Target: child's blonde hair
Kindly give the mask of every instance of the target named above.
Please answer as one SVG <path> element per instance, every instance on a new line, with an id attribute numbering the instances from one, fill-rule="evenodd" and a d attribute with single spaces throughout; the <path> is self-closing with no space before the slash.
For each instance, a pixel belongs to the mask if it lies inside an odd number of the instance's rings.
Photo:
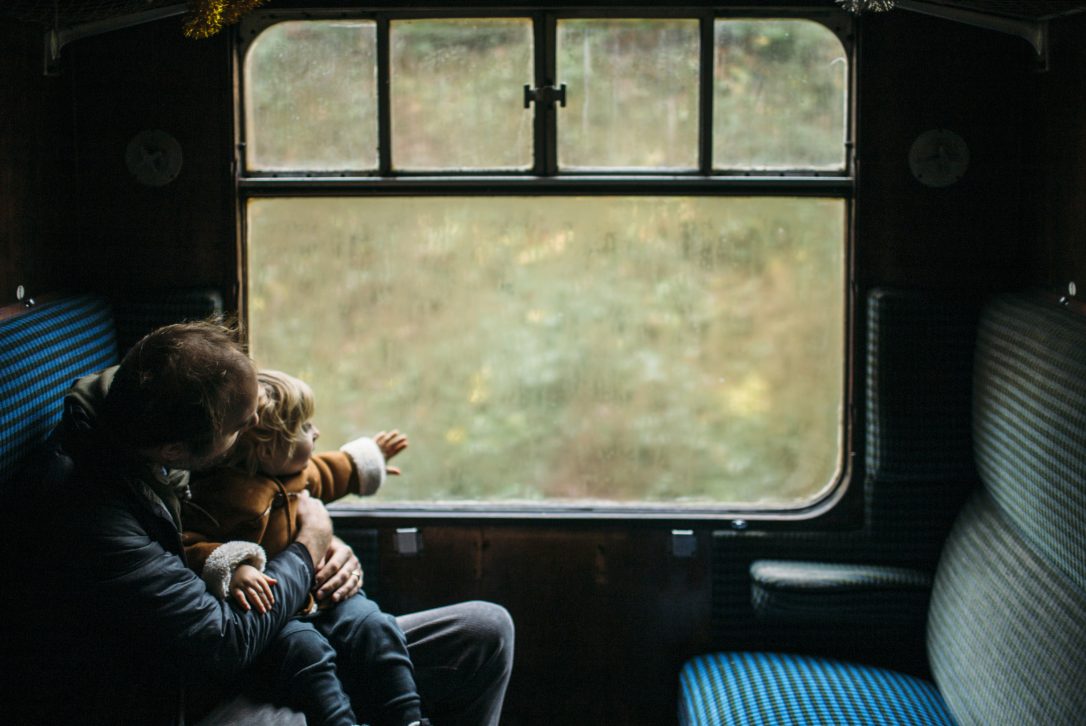
<path id="1" fill-rule="evenodd" d="M 303 381 L 280 371 L 270 370 L 260 370 L 256 376 L 261 390 L 257 409 L 258 423 L 240 436 L 230 455 L 229 464 L 254 474 L 260 470 L 262 460 L 283 456 L 289 458 L 293 453 L 296 438 L 303 425 L 314 417 L 315 403 L 311 388 Z"/>

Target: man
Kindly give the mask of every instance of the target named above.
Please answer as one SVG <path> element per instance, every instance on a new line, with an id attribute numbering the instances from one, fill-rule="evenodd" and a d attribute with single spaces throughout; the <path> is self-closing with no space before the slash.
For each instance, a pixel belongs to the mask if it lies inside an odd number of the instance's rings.
<path id="1" fill-rule="evenodd" d="M 245 671 L 257 662 L 274 633 L 301 607 L 314 582 L 318 599 L 352 596 L 361 585 L 359 562 L 347 545 L 333 536 L 330 517 L 319 501 L 306 498 L 299 505 L 299 533 L 294 543 L 267 564 L 266 572 L 277 580 L 275 605 L 266 613 L 247 612 L 208 593 L 202 580 L 186 566 L 181 545 L 180 499 L 187 490 L 188 470 L 207 467 L 227 453 L 241 431 L 254 422 L 257 399 L 256 371 L 228 329 L 202 322 L 161 327 L 137 343 L 116 368 L 79 380 L 66 398 L 64 415 L 25 508 L 14 527 L 20 547 L 17 587 L 26 615 L 10 641 L 9 655 L 17 652 L 20 690 L 8 703 L 28 723 L 177 724 L 209 708 L 207 694 L 246 687 Z M 506 611 L 490 603 L 468 603 L 401 617 L 425 712 L 441 724 L 497 724 L 512 665 L 513 627 Z M 220 708 L 207 719 L 238 719 L 238 713 Z"/>

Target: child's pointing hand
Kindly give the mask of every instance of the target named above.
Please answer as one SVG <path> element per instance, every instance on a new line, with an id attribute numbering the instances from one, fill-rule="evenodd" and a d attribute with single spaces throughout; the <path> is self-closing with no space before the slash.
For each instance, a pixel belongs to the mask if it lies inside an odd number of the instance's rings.
<path id="1" fill-rule="evenodd" d="M 381 451 L 386 461 L 388 461 L 408 447 L 408 440 L 405 434 L 400 433 L 397 429 L 390 432 L 382 431 L 375 435 L 373 439 Z M 399 475 L 401 472 L 399 468 L 390 466 L 385 469 L 389 475 Z"/>

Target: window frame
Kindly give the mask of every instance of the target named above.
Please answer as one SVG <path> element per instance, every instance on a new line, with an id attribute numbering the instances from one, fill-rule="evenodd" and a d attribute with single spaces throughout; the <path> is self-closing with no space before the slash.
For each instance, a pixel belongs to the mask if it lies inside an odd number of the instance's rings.
<path id="1" fill-rule="evenodd" d="M 344 508 L 369 518 L 499 520 L 576 519 L 689 523 L 726 521 L 740 531 L 751 521 L 770 526 L 817 519 L 828 524 L 855 523 L 862 494 L 851 482 L 855 455 L 855 372 L 857 368 L 855 283 L 856 53 L 853 16 L 836 7 L 798 7 L 794 4 L 733 8 L 713 6 L 512 6 L 480 5 L 468 7 L 344 8 L 256 10 L 243 19 L 234 42 L 235 178 L 236 197 L 239 317 L 247 322 L 249 305 L 247 202 L 255 198 L 343 196 L 375 197 L 392 196 L 697 196 L 818 197 L 844 201 L 843 325 L 842 417 L 836 476 L 807 504 L 787 509 L 741 504 L 684 506 L 664 503 L 590 504 L 420 502 Z M 447 172 L 396 170 L 392 165 L 389 66 L 389 27 L 393 20 L 480 18 L 525 17 L 533 20 L 534 86 L 553 85 L 556 74 L 556 32 L 558 20 L 598 18 L 648 19 L 695 18 L 700 20 L 698 169 L 660 173 L 642 170 L 559 170 L 557 148 L 557 112 L 533 104 L 533 164 L 527 171 L 456 170 Z M 838 170 L 793 169 L 755 170 L 712 170 L 712 153 L 714 32 L 716 19 L 771 19 L 815 21 L 830 30 L 841 42 L 847 57 L 844 169 Z M 376 26 L 378 109 L 378 166 L 377 170 L 306 172 L 249 170 L 245 158 L 244 64 L 252 41 L 269 26 L 290 20 L 373 20 Z"/>

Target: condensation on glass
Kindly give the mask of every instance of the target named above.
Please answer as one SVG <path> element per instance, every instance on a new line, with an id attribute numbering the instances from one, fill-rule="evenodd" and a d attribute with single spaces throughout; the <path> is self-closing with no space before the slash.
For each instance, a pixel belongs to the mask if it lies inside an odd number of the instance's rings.
<path id="1" fill-rule="evenodd" d="M 533 168 L 533 112 L 524 105 L 524 87 L 535 84 L 533 29 L 530 17 L 391 20 L 389 27 L 390 158 L 395 171 L 454 173 L 464 171 L 528 172 Z M 557 20 L 555 54 L 558 85 L 566 85 L 566 105 L 557 107 L 557 160 L 560 171 L 692 171 L 698 168 L 699 129 L 700 36 L 698 19 L 577 18 Z M 803 19 L 717 19 L 714 23 L 711 144 L 712 168 L 717 171 L 810 170 L 844 172 L 846 165 L 848 61 L 840 40 L 823 25 Z M 377 24 L 371 20 L 287 20 L 268 27 L 250 45 L 244 68 L 245 168 L 260 172 L 374 172 L 378 165 Z"/>
<path id="2" fill-rule="evenodd" d="M 391 478 L 379 501 L 591 502 L 793 506 L 814 500 L 837 475 L 843 394 L 845 202 L 838 198 L 583 197 L 271 198 L 248 202 L 251 349 L 258 363 L 294 373 L 313 384 L 323 445 L 394 428 L 407 432 L 411 446 L 397 461 L 404 475 Z"/>
<path id="3" fill-rule="evenodd" d="M 533 81 L 533 40 L 531 19 L 478 19 L 400 20 L 390 22 L 391 146 L 393 168 L 406 171 L 495 170 L 528 170 L 532 163 L 532 115 L 523 103 L 523 87 Z"/>
<path id="4" fill-rule="evenodd" d="M 244 67 L 244 114 L 246 138 L 245 161 L 247 169 L 257 171 L 368 171 L 377 169 L 378 130 L 376 64 L 376 23 L 366 20 L 282 21 L 263 31 L 251 44 Z"/>
<path id="5" fill-rule="evenodd" d="M 558 21 L 556 46 L 558 81 L 567 86 L 567 105 L 558 109 L 558 168 L 566 170 L 608 169 L 696 170 L 698 163 L 699 22 L 695 19 L 570 19 Z"/>
<path id="6" fill-rule="evenodd" d="M 845 153 L 848 70 L 847 55 L 839 39 L 826 27 L 813 21 L 745 19 L 715 21 L 713 97 L 713 168 L 720 170 L 806 169 L 844 171 L 846 162 Z"/>

